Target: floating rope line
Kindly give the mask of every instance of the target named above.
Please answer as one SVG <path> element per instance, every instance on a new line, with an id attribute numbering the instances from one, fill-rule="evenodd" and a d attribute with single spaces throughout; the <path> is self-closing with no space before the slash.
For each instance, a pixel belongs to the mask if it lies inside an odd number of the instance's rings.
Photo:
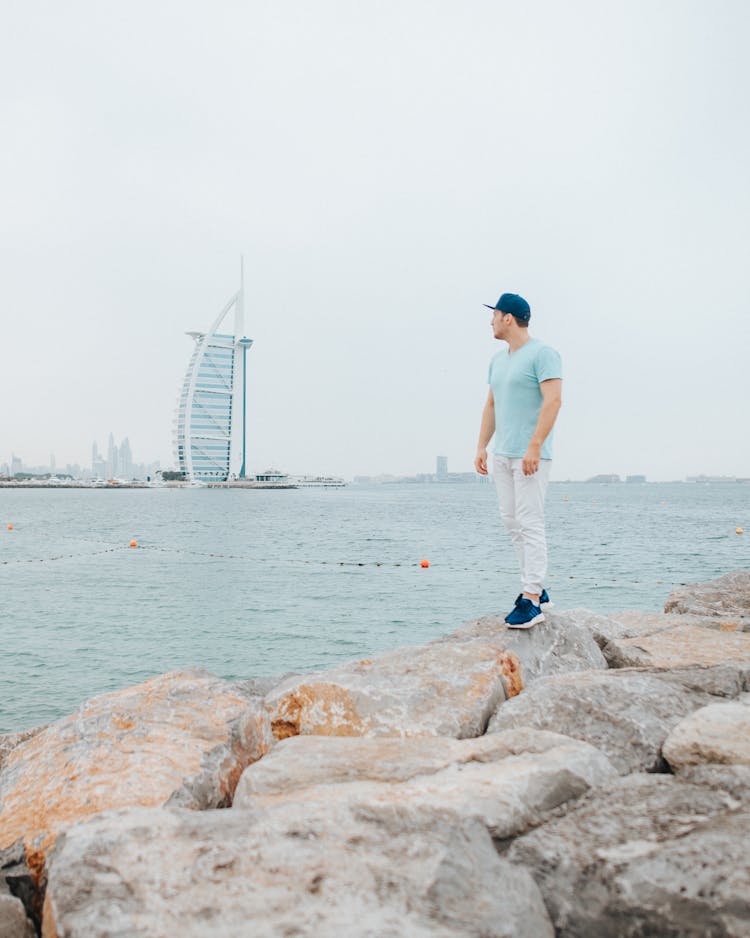
<path id="1" fill-rule="evenodd" d="M 127 549 L 123 547 L 111 547 L 106 549 L 87 553 L 54 555 L 49 557 L 42 557 L 24 558 L 5 560 L 0 561 L 0 565 L 10 565 L 17 564 L 51 562 L 66 559 L 78 559 L 84 557 L 92 557 Z"/>

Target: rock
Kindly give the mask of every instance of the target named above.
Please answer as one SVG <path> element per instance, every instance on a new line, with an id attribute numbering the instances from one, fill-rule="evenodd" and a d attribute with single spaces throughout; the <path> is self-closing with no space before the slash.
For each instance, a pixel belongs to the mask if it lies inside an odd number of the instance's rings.
<path id="1" fill-rule="evenodd" d="M 729 765 L 702 764 L 693 766 L 686 766 L 680 769 L 678 778 L 682 781 L 724 791 L 737 800 L 743 802 L 750 802 L 750 766 L 744 765 Z"/>
<path id="2" fill-rule="evenodd" d="M 664 742 L 663 755 L 675 772 L 687 766 L 708 763 L 750 766 L 750 695 L 744 695 L 738 702 L 713 703 L 698 710 L 685 718 L 676 725 Z"/>
<path id="3" fill-rule="evenodd" d="M 404 648 L 370 659 L 346 664 L 328 671 L 312 673 L 284 682 L 270 692 L 265 699 L 275 735 L 279 740 L 294 735 L 381 736 L 410 736 L 429 735 L 461 738 L 481 735 L 498 701 L 506 696 L 506 683 L 512 693 L 519 663 L 512 655 L 498 647 L 478 642 L 449 646 L 434 644 Z"/>
<path id="4" fill-rule="evenodd" d="M 665 612 L 726 618 L 729 622 L 734 621 L 736 628 L 750 629 L 750 570 L 738 570 L 710 581 L 688 585 L 672 592 L 665 603 Z"/>
<path id="5" fill-rule="evenodd" d="M 717 630 L 694 625 L 679 625 L 652 634 L 630 638 L 611 639 L 603 648 L 603 653 L 611 668 L 638 666 L 668 668 L 681 668 L 695 666 L 711 666 L 725 663 L 743 665 L 750 665 L 750 634 Z"/>
<path id="6" fill-rule="evenodd" d="M 584 627 L 589 631 L 599 647 L 603 648 L 609 640 L 622 637 L 627 637 L 632 633 L 625 626 L 616 619 L 615 615 L 603 615 L 584 608 L 576 608 L 565 611 L 564 615 L 568 617 L 578 625 Z"/>
<path id="7" fill-rule="evenodd" d="M 70 716 L 57 721 L 11 751 L 0 773 L 0 849 L 23 838 L 28 862 L 38 881 L 42 879 L 45 855 L 61 831 L 91 815 L 120 806 L 177 804 L 199 809 L 229 805 L 242 769 L 265 753 L 273 742 L 267 716 L 259 701 L 247 698 L 233 685 L 199 669 L 162 675 L 127 689 L 92 698 Z"/>
<path id="8" fill-rule="evenodd" d="M 513 696 L 541 674 L 608 666 L 590 632 L 563 614 L 546 614 L 547 620 L 529 631 L 510 630 L 498 616 L 489 616 L 471 622 L 455 632 L 426 645 L 409 647 L 321 672 L 296 677 L 274 688 L 265 698 L 276 737 L 280 739 L 295 735 L 399 736 L 433 735 L 466 738 L 483 734 L 488 719 L 500 700 Z"/>
<path id="9" fill-rule="evenodd" d="M 12 750 L 22 743 L 36 735 L 47 727 L 44 725 L 22 731 L 8 734 L 0 734 L 0 770 L 7 759 Z"/>
<path id="10" fill-rule="evenodd" d="M 750 834 L 750 812 L 725 792 L 685 783 L 668 775 L 630 775 L 619 780 L 608 789 L 592 792 L 571 808 L 566 814 L 517 839 L 506 854 L 511 861 L 529 867 L 540 887 L 558 936 L 584 938 L 658 936 L 662 938 L 746 937 L 750 932 L 750 867 L 747 862 L 747 845 Z"/>
<path id="11" fill-rule="evenodd" d="M 302 820 L 289 818 L 284 808 L 266 812 L 262 820 L 244 810 L 189 812 L 179 809 L 138 809 L 105 815 L 70 830 L 59 842 L 51 861 L 43 927 L 44 938 L 173 938 L 204 938 L 210 934 L 225 938 L 275 938 L 279 936 L 408 938 L 552 938 L 553 932 L 539 892 L 528 872 L 498 857 L 485 830 L 475 822 L 458 823 L 447 815 L 428 828 L 407 826 L 403 819 L 387 812 L 365 818 L 355 816 L 346 806 L 311 808 Z"/>
<path id="12" fill-rule="evenodd" d="M 460 629 L 433 643 L 439 645 L 452 645 L 458 642 L 482 642 L 512 654 L 520 663 L 520 686 L 524 687 L 540 677 L 551 674 L 602 668 L 608 665 L 592 635 L 591 630 L 566 612 L 545 612 L 545 621 L 528 630 L 509 629 L 499 616 L 486 616 L 468 623 Z"/>
<path id="13" fill-rule="evenodd" d="M 12 897 L 22 905 L 24 921 L 27 917 L 38 924 L 41 920 L 41 900 L 32 873 L 27 864 L 23 841 L 19 840 L 0 851 L 0 900 L 4 894 Z M 11 922 L 19 917 L 14 904 L 5 902 L 5 914 Z M 6 933 L 0 927 L 0 937 Z M 3 913 L 0 913 L 0 922 L 3 922 Z"/>
<path id="14" fill-rule="evenodd" d="M 620 773 L 664 770 L 660 749 L 671 729 L 684 717 L 712 700 L 708 694 L 697 691 L 689 691 L 680 685 L 647 673 L 632 671 L 583 671 L 540 678 L 518 696 L 500 705 L 488 724 L 487 734 L 515 728 L 528 727 L 564 734 L 587 742 L 604 752 Z"/>
<path id="15" fill-rule="evenodd" d="M 731 661 L 712 666 L 692 665 L 677 668 L 621 669 L 613 669 L 613 673 L 648 673 L 661 680 L 682 686 L 690 690 L 698 691 L 714 696 L 728 698 L 736 698 L 744 691 L 750 690 L 750 664 L 736 664 Z"/>
<path id="16" fill-rule="evenodd" d="M 736 631 L 741 630 L 736 619 L 730 617 L 659 612 L 651 612 L 639 610 L 626 610 L 610 614 L 624 629 L 624 635 L 615 637 L 633 637 L 643 635 L 651 635 L 676 626 L 691 625 L 723 631 Z"/>
<path id="17" fill-rule="evenodd" d="M 23 905 L 19 899 L 9 894 L 0 892 L 0 937 L 5 938 L 36 938 L 36 932 L 32 922 L 28 919 Z"/>
<path id="18" fill-rule="evenodd" d="M 346 805 L 359 812 L 386 811 L 426 830 L 448 814 L 481 822 L 496 839 L 509 838 L 539 822 L 547 811 L 581 795 L 594 785 L 603 784 L 614 778 L 616 773 L 604 755 L 582 742 L 552 733 L 513 730 L 472 740 L 430 739 L 386 739 L 311 737 L 292 737 L 279 744 L 267 757 L 244 771 L 235 796 L 235 809 L 283 808 L 288 817 L 304 818 L 312 805 Z"/>

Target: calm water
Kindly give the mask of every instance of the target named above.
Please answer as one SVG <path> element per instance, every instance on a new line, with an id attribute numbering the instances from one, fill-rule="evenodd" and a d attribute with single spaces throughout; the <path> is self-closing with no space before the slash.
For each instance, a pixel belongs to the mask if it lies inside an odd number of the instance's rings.
<path id="1" fill-rule="evenodd" d="M 16 730 L 64 715 L 95 693 L 126 686 L 171 669 L 199 664 L 229 679 L 313 668 L 436 637 L 481 614 L 507 611 L 519 589 L 514 554 L 501 529 L 492 485 L 416 485 L 402 484 L 333 490 L 247 491 L 210 490 L 30 491 L 0 490 L 0 732 Z M 585 606 L 601 611 L 629 608 L 660 609 L 672 587 L 750 565 L 750 484 L 551 484 L 547 512 L 552 565 L 547 585 L 554 601 L 561 607 Z M 423 557 L 432 563 L 426 571 L 418 565 Z M 141 547 L 126 547 L 133 537 Z M 738 524 L 749 532 L 736 536 Z"/>

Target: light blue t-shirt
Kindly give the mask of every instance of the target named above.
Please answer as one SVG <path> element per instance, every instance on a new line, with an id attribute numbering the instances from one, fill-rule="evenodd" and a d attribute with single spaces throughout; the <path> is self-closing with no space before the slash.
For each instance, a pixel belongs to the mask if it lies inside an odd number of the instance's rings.
<path id="1" fill-rule="evenodd" d="M 510 457 L 524 457 L 535 429 L 543 399 L 540 387 L 541 381 L 562 378 L 561 358 L 557 351 L 537 339 L 530 339 L 511 355 L 506 348 L 497 353 L 490 362 L 488 381 L 492 389 L 494 401 L 496 426 L 495 435 L 495 454 Z M 552 459 L 552 431 L 542 445 L 541 458 Z"/>

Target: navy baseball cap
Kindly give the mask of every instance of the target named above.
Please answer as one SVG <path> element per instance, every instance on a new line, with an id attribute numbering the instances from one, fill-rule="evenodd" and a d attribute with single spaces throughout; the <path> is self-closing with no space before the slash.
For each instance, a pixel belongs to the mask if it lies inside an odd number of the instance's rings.
<path id="1" fill-rule="evenodd" d="M 511 314 L 517 319 L 524 321 L 529 321 L 531 313 L 530 307 L 527 301 L 519 295 L 510 293 L 503 293 L 494 306 L 482 304 L 488 308 Z"/>

